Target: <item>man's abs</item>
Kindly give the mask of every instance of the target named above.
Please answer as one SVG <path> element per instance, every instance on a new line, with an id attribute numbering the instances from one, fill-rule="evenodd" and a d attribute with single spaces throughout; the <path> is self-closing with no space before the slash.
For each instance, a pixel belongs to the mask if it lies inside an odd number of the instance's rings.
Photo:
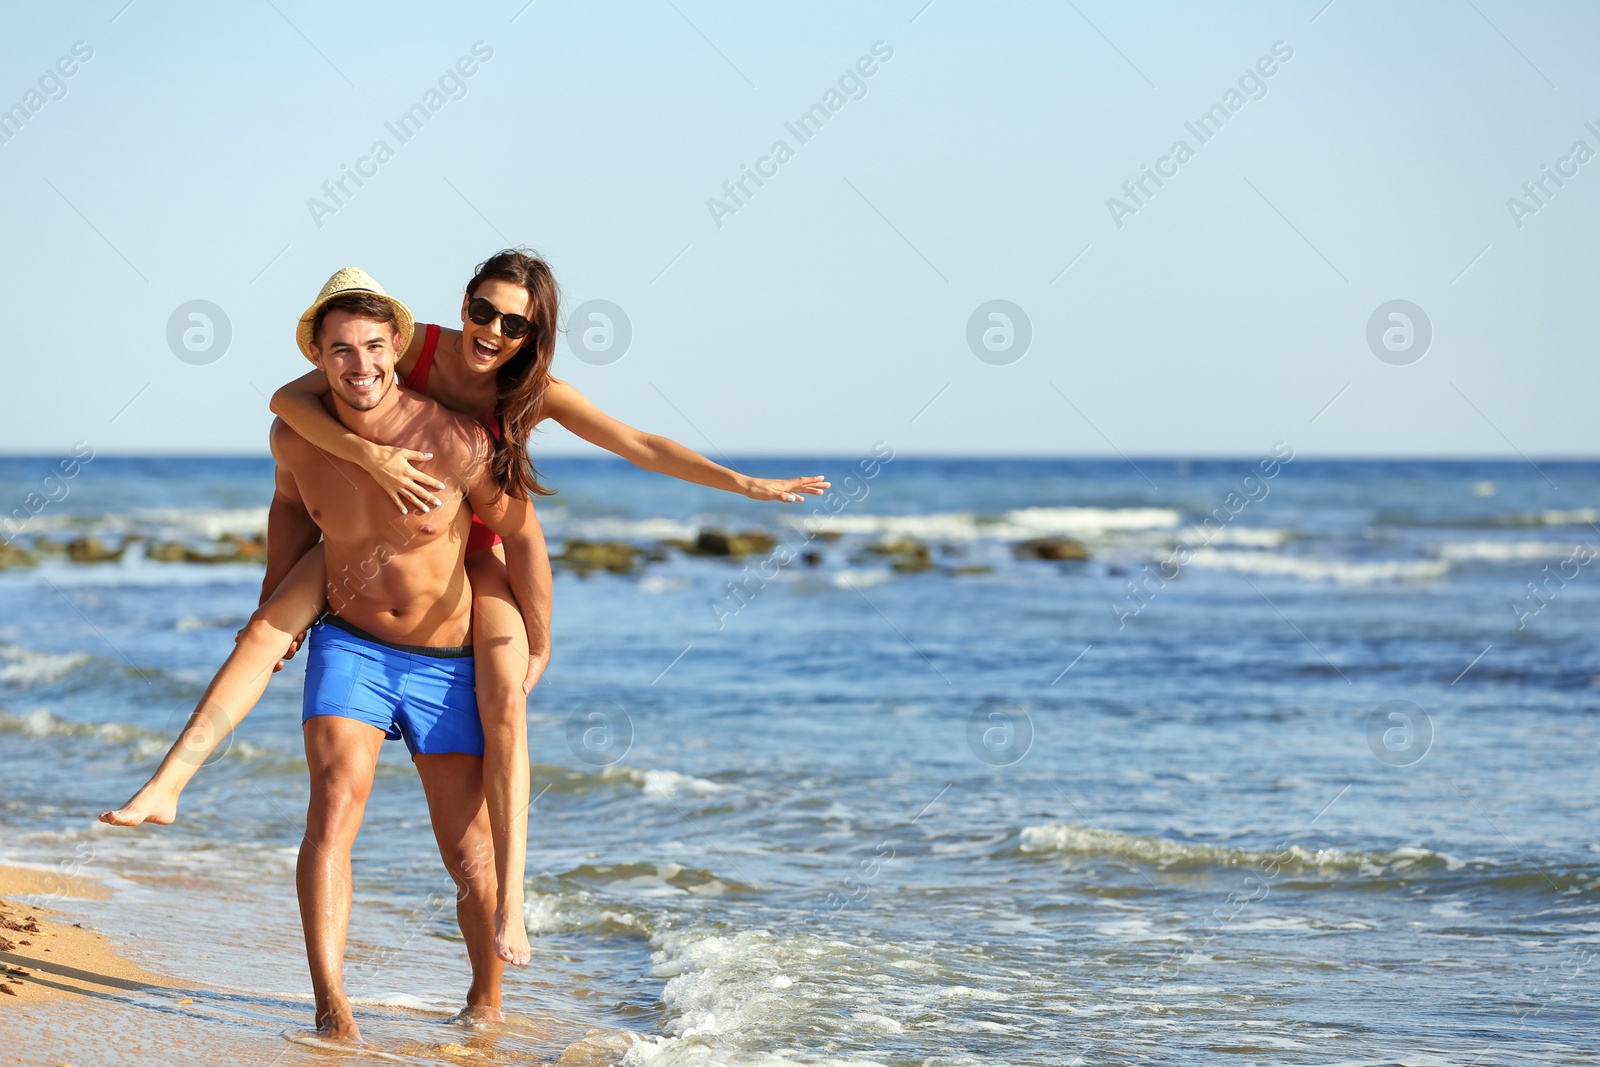
<path id="1" fill-rule="evenodd" d="M 397 644 L 434 647 L 460 646 L 470 643 L 471 596 L 460 559 L 462 552 L 459 541 L 386 557 L 381 550 L 370 552 L 351 551 L 333 541 L 326 545 L 328 610 L 374 636 Z"/>

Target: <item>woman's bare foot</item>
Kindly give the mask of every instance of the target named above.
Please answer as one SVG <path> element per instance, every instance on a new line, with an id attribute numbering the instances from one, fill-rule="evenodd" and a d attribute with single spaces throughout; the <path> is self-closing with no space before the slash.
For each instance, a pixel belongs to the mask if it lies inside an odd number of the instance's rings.
<path id="1" fill-rule="evenodd" d="M 531 961 L 531 946 L 527 935 L 524 910 L 520 902 L 509 901 L 496 911 L 494 944 L 497 956 L 502 960 L 518 966 L 525 966 Z"/>
<path id="2" fill-rule="evenodd" d="M 101 813 L 99 820 L 112 825 L 130 827 L 146 823 L 168 825 L 174 821 L 177 811 L 178 794 L 164 790 L 151 781 L 140 789 L 122 808 Z"/>

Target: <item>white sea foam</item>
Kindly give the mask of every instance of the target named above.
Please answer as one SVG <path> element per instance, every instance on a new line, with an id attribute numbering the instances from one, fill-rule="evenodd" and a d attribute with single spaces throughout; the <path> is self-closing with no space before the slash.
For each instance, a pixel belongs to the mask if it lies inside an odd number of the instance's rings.
<path id="1" fill-rule="evenodd" d="M 568 517 L 545 524 L 553 531 L 566 538 L 588 540 L 623 540 L 630 541 L 653 540 L 695 540 L 703 523 L 661 518 L 627 519 L 613 517 L 579 518 Z"/>
<path id="2" fill-rule="evenodd" d="M 605 779 L 620 778 L 639 785 L 643 795 L 659 799 L 674 797 L 684 794 L 703 795 L 719 792 L 726 787 L 718 783 L 665 769 L 642 769 L 613 764 L 603 769 L 600 776 Z"/>
<path id="3" fill-rule="evenodd" d="M 1175 509 L 1159 508 L 1033 507 L 1006 512 L 1005 518 L 1007 522 L 1040 534 L 1066 534 L 1093 535 L 1124 530 L 1164 529 L 1178 526 L 1182 514 Z"/>
<path id="4" fill-rule="evenodd" d="M 1294 844 L 1278 849 L 1256 850 L 1202 842 L 1185 842 L 1155 835 L 1126 834 L 1072 823 L 1054 822 L 1022 828 L 1018 846 L 1025 853 L 1057 853 L 1065 855 L 1108 855 L 1162 867 L 1181 865 L 1258 866 L 1272 863 L 1301 869 L 1328 868 L 1373 874 L 1421 865 L 1438 865 L 1452 871 L 1460 868 L 1462 862 L 1444 853 L 1413 846 L 1375 853 L 1330 849 L 1309 850 Z"/>
<path id="5" fill-rule="evenodd" d="M 622 1059 L 624 1065 L 747 1064 L 763 1067 L 798 1067 L 799 1062 L 764 1051 L 772 1047 L 774 1034 L 793 1033 L 796 1013 L 805 1013 L 807 1002 L 819 995 L 814 985 L 809 991 L 788 972 L 814 963 L 818 956 L 830 953 L 833 943 L 778 938 L 764 930 L 748 930 L 728 935 L 675 930 L 656 937 L 650 976 L 668 979 L 660 997 L 668 1012 L 667 1035 L 640 1040 Z M 850 1019 L 865 1034 L 899 1033 L 903 1025 L 865 1004 L 850 1013 Z M 829 1067 L 876 1067 L 876 1062 L 848 1057 L 808 1059 L 804 1063 Z M 838 943 L 847 952 L 854 946 Z"/>
<path id="6" fill-rule="evenodd" d="M 673 578 L 656 574 L 647 574 L 638 581 L 636 589 L 639 593 L 647 595 L 659 595 L 681 590 L 689 587 L 690 582 L 682 578 Z"/>
<path id="7" fill-rule="evenodd" d="M 33 518 L 27 527 L 29 531 L 71 530 L 100 535 L 119 534 L 215 541 L 227 534 L 251 536 L 265 531 L 268 510 L 266 507 L 224 509 L 144 509 L 95 515 L 83 515 L 43 513 Z"/>
<path id="8" fill-rule="evenodd" d="M 246 618 L 242 616 L 228 616 L 206 617 L 190 615 L 181 616 L 175 623 L 173 628 L 179 632 L 190 632 L 221 628 L 242 626 Z"/>
<path id="9" fill-rule="evenodd" d="M 893 572 L 887 568 L 863 569 L 841 570 L 830 575 L 829 580 L 832 585 L 843 589 L 866 588 L 890 581 L 893 577 Z"/>
<path id="10" fill-rule="evenodd" d="M 1553 559 L 1562 559 L 1573 556 L 1582 546 L 1571 542 L 1526 541 L 1503 542 L 1497 541 L 1476 541 L 1472 542 L 1451 542 L 1439 545 L 1432 550 L 1434 555 L 1443 560 L 1458 561 L 1478 560 L 1485 561 L 1511 561 Z M 1587 546 L 1590 553 L 1600 556 L 1600 546 Z"/>
<path id="11" fill-rule="evenodd" d="M 1172 529 L 1181 522 L 1181 512 L 1169 508 L 1034 507 L 1009 511 L 999 516 L 982 516 L 972 512 L 949 512 L 900 515 L 848 514 L 815 518 L 789 517 L 790 525 L 827 533 L 867 536 L 883 539 L 909 537 L 930 541 L 1018 540 L 1042 536 L 1098 537 L 1120 532 Z"/>
<path id="12" fill-rule="evenodd" d="M 84 653 L 50 653 L 9 645 L 0 645 L 0 683 L 23 687 L 40 685 L 54 681 L 91 662 L 92 657 Z"/>
<path id="13" fill-rule="evenodd" d="M 88 737 L 111 742 L 135 741 L 144 738 L 154 739 L 156 735 L 131 724 L 121 723 L 82 723 L 58 717 L 46 709 L 41 708 L 20 714 L 0 711 L 0 732 L 17 733 L 30 738 L 39 739 L 50 737 Z"/>
<path id="14" fill-rule="evenodd" d="M 1188 526 L 1179 531 L 1175 539 L 1182 544 L 1196 546 L 1231 545 L 1254 548 L 1277 548 L 1296 537 L 1294 530 L 1277 528 L 1226 527 L 1213 530 L 1199 526 Z"/>
<path id="15" fill-rule="evenodd" d="M 1587 525 L 1600 523 L 1600 509 L 1586 508 L 1569 510 L 1545 510 L 1537 516 L 1544 525 L 1556 526 L 1561 525 Z"/>
<path id="16" fill-rule="evenodd" d="M 1247 573 L 1291 577 L 1309 580 L 1329 580 L 1344 584 L 1370 584 L 1388 582 L 1415 582 L 1432 580 L 1443 576 L 1450 568 L 1449 560 L 1363 562 L 1287 556 L 1257 551 L 1223 551 L 1203 547 L 1192 553 L 1188 565 L 1199 568 L 1232 570 Z"/>

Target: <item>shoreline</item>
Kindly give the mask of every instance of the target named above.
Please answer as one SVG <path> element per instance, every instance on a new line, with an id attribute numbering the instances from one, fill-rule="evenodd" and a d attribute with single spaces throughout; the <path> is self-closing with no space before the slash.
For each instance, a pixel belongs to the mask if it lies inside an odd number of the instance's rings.
<path id="1" fill-rule="evenodd" d="M 19 898 L 42 897 L 108 900 L 112 893 L 99 883 L 51 871 L 0 864 L 0 1004 L 23 1005 L 44 1003 L 68 997 L 90 997 L 108 992 L 122 993 L 177 986 L 177 980 L 149 972 L 115 950 L 105 936 L 74 921 L 57 909 L 27 902 Z"/>

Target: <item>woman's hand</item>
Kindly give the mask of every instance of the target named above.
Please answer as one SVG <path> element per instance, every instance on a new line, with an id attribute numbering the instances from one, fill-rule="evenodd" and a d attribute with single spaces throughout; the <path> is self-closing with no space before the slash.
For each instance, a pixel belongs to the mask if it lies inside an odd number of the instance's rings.
<path id="1" fill-rule="evenodd" d="M 749 479 L 744 494 L 754 500 L 792 502 L 800 501 L 803 495 L 822 496 L 831 485 L 822 475 L 788 479 Z"/>
<path id="2" fill-rule="evenodd" d="M 414 464 L 432 459 L 432 453 L 392 446 L 373 444 L 369 450 L 369 461 L 362 464 L 403 515 L 414 511 L 424 513 L 443 504 L 435 494 L 446 487 L 443 483 L 417 470 Z"/>

